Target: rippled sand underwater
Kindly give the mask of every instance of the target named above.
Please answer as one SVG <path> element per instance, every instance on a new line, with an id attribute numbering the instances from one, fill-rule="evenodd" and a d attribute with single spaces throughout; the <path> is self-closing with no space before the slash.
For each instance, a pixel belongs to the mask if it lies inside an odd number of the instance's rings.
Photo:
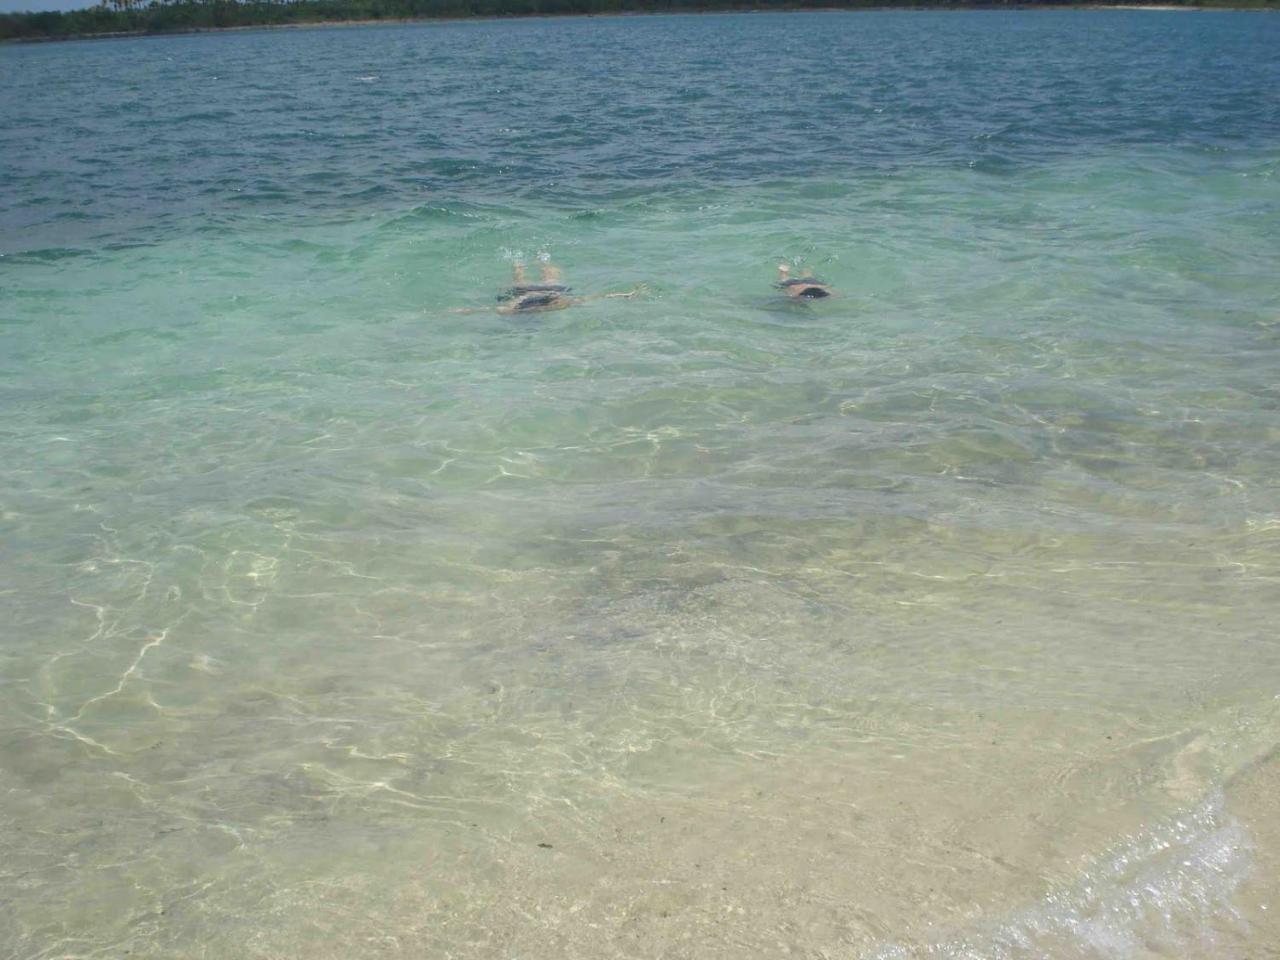
<path id="1" fill-rule="evenodd" d="M 234 120 L 176 119 L 176 134 L 208 152 L 134 219 L 120 206 L 147 182 L 138 170 L 95 173 L 110 187 L 81 219 L 43 210 L 33 181 L 0 212 L 21 225 L 0 261 L 0 954 L 17 957 L 1257 958 L 1280 952 L 1277 742 L 1280 648 L 1280 247 L 1276 106 L 1239 112 L 1212 86 L 1158 117 L 1172 125 L 1184 107 L 1192 132 L 1142 130 L 1122 102 L 1079 109 L 1116 125 L 1073 151 L 1054 145 L 1052 113 L 1069 114 L 1085 89 L 1025 93 L 1024 134 L 996 135 L 997 154 L 959 133 L 988 109 L 962 85 L 938 114 L 866 114 L 894 147 L 852 122 L 788 166 L 759 127 L 744 135 L 734 110 L 689 92 L 698 121 L 661 114 L 675 131 L 757 137 L 771 177 L 692 151 L 686 171 L 622 131 L 605 145 L 543 141 L 528 169 L 435 174 L 367 197 L 265 163 L 244 173 L 304 189 L 218 200 L 218 147 L 208 138 Z M 1028 51 L 1097 29 L 1106 64 L 1125 51 L 1162 67 L 1193 50 L 1211 78 L 1244 58 L 1262 82 L 1278 69 L 1271 19 L 1112 14 L 1116 20 L 918 15 L 654 19 L 316 31 L 87 45 L 194 71 L 263 70 L 320 76 L 340 105 L 346 91 L 412 84 L 409 52 L 467 37 L 485 57 L 533 43 L 562 57 L 539 69 L 574 74 L 578 48 L 639 56 L 647 45 L 696 63 L 709 43 L 771 44 L 772 30 L 814 31 L 813 43 L 906 45 L 921 27 Z M 509 282 L 511 260 L 551 255 L 582 294 L 647 285 L 636 300 L 593 302 L 554 314 L 505 318 L 482 308 Z M 358 164 L 382 149 L 387 115 L 350 113 L 350 135 L 321 134 L 295 162 Z M 778 260 L 818 270 L 841 295 L 812 306 L 783 302 L 770 287 Z M 465 146 L 517 127 L 500 73 Z M 70 53 L 1 52 L 36 78 Z M 58 195 L 70 197 L 89 160 L 69 153 Z M 889 79 L 943 59 L 858 67 Z M 771 78 L 716 62 L 762 96 Z M 205 112 L 246 109 L 211 85 Z M 652 150 L 653 183 L 620 176 Z M 442 91 L 430 112 L 458 109 L 459 91 Z M 1158 83 L 1133 95 L 1158 113 Z M 842 172 L 825 166 L 843 154 L 861 161 Z"/>

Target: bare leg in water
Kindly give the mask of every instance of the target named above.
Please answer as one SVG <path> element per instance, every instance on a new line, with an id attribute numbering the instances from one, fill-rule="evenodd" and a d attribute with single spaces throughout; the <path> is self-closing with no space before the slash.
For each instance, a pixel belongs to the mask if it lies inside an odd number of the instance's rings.
<path id="1" fill-rule="evenodd" d="M 549 285 L 557 285 L 561 283 L 561 270 L 553 265 L 549 260 L 540 262 L 540 271 L 542 282 Z"/>

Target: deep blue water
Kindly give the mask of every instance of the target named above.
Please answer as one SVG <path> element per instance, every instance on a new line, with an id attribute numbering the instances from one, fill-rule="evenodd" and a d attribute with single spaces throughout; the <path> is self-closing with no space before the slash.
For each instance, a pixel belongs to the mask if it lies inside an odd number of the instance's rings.
<path id="1" fill-rule="evenodd" d="M 276 31 L 7 48 L 4 52 L 3 203 L 0 216 L 5 254 L 147 241 L 199 227 L 232 226 L 247 218 L 338 218 L 419 204 L 542 202 L 578 211 L 733 185 L 824 177 L 870 183 L 919 171 L 977 171 L 1001 178 L 1083 154 L 1154 148 L 1215 156 L 1274 146 L 1280 125 L 1280 25 L 1267 15 L 1212 13 L 1180 18 L 1133 11 L 1055 12 L 914 12 L 549 20 Z"/>

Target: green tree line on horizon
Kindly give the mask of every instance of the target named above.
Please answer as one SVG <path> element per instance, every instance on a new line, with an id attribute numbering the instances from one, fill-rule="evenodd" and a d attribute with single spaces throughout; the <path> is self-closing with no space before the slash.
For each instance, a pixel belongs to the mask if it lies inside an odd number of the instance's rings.
<path id="1" fill-rule="evenodd" d="M 242 27 L 316 23 L 330 21 L 428 19 L 736 10 L 848 9 L 878 7 L 1034 7 L 1070 5 L 1070 0 L 579 0 L 577 0 L 103 0 L 96 6 L 75 10 L 0 14 L 0 40 L 51 40 L 98 36 L 160 34 Z M 1162 3 L 1191 7 L 1235 7 L 1280 9 L 1280 0 L 1158 0 Z M 1087 5 L 1132 3 L 1136 0 L 1086 0 Z"/>

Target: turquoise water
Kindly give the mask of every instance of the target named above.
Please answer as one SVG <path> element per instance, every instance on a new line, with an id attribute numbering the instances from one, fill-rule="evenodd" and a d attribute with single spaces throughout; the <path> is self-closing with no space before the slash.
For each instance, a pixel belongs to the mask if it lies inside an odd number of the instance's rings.
<path id="1" fill-rule="evenodd" d="M 1280 19 L 1265 15 L 1103 12 L 748 15 L 453 23 L 243 33 L 0 48 L 0 955 L 18 957 L 848 957 L 1041 958 L 1251 957 L 1276 946 L 1254 893 L 1267 852 L 1232 797 L 1236 777 L 1280 743 L 1280 292 Z M 643 292 L 518 318 L 492 311 L 516 260 L 553 259 L 577 293 Z M 770 287 L 782 260 L 817 271 L 839 295 L 807 306 L 785 301 Z"/>

